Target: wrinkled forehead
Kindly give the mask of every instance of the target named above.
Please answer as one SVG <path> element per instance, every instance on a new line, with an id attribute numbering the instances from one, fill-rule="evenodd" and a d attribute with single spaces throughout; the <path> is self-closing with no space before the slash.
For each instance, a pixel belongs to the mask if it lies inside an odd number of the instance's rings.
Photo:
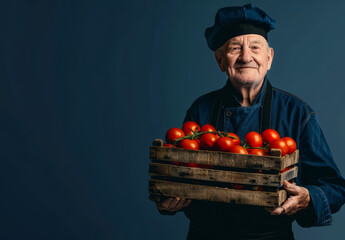
<path id="1" fill-rule="evenodd" d="M 268 43 L 266 39 L 263 36 L 255 34 L 245 34 L 247 35 L 242 35 L 234 37 L 228 40 L 224 45 L 235 44 L 250 44 L 255 43 L 264 45 L 268 45 Z"/>

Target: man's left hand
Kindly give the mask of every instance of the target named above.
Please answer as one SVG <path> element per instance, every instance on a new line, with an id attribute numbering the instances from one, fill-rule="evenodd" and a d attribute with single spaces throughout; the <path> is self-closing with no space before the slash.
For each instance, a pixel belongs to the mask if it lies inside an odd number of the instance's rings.
<path id="1" fill-rule="evenodd" d="M 309 192 L 306 188 L 297 186 L 297 185 L 289 183 L 288 181 L 284 181 L 283 187 L 291 196 L 286 200 L 282 206 L 277 208 L 271 212 L 271 215 L 283 215 L 281 214 L 292 215 L 294 214 L 298 211 L 304 209 L 308 207 L 310 201 L 310 197 Z"/>

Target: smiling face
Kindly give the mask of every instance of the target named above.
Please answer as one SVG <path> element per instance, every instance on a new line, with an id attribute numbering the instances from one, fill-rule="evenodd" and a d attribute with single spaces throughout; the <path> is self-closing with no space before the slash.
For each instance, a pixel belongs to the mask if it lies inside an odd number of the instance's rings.
<path id="1" fill-rule="evenodd" d="M 221 70 L 226 73 L 234 85 L 239 86 L 257 86 L 262 83 L 267 72 L 270 69 L 273 58 L 273 49 L 269 47 L 265 38 L 259 35 L 253 34 L 248 34 L 235 37 L 229 40 L 221 47 L 215 51 L 216 59 Z"/>

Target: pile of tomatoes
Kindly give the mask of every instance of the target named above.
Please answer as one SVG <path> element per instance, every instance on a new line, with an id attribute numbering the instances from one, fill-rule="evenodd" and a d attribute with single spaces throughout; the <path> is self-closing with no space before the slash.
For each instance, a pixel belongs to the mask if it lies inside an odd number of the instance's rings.
<path id="1" fill-rule="evenodd" d="M 166 147 L 176 147 L 193 150 L 211 150 L 228 152 L 240 154 L 266 155 L 270 155 L 271 149 L 280 149 L 282 153 L 282 156 L 293 153 L 296 149 L 296 143 L 291 137 L 285 137 L 281 138 L 278 132 L 273 129 L 267 129 L 260 134 L 254 131 L 250 132 L 245 135 L 244 141 L 241 141 L 239 137 L 234 133 L 222 132 L 216 130 L 212 125 L 208 124 L 201 127 L 195 122 L 189 121 L 183 124 L 182 129 L 178 128 L 172 128 L 168 130 L 165 136 L 166 142 L 163 146 Z"/>

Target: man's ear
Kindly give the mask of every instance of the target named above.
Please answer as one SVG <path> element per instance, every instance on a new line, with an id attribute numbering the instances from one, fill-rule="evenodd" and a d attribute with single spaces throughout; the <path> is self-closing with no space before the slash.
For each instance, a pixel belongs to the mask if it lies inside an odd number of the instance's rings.
<path id="1" fill-rule="evenodd" d="M 274 55 L 274 51 L 273 48 L 269 48 L 268 55 L 268 65 L 267 70 L 270 70 L 272 63 Z"/>
<path id="2" fill-rule="evenodd" d="M 219 67 L 222 72 L 226 71 L 225 70 L 225 68 L 223 60 L 222 52 L 218 50 L 215 50 L 215 57 Z"/>

